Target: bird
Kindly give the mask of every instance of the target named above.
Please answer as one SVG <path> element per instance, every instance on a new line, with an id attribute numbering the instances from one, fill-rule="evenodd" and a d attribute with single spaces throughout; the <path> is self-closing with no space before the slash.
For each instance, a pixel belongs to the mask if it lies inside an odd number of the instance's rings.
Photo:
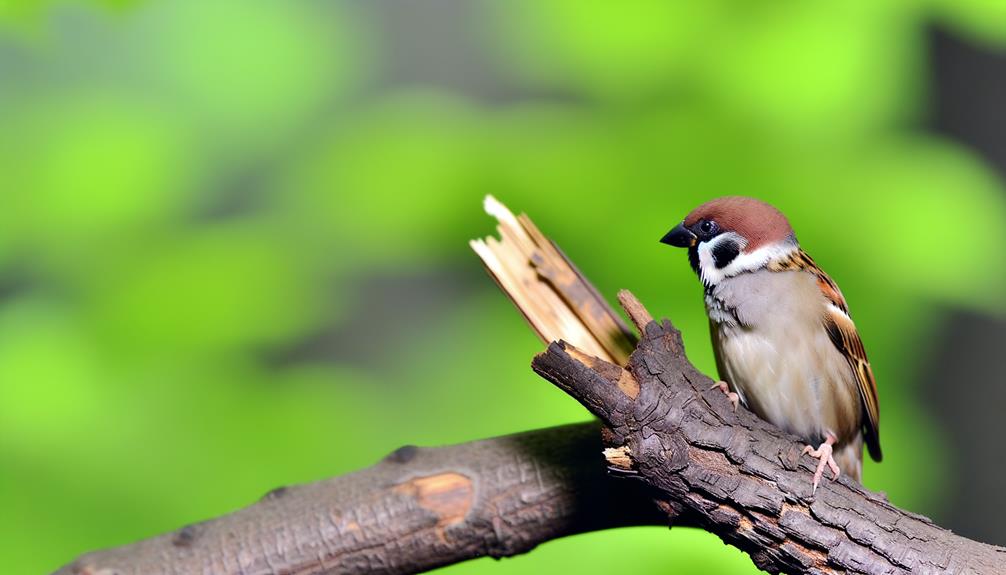
<path id="1" fill-rule="evenodd" d="M 872 460 L 883 459 L 879 439 L 879 400 L 875 379 L 862 342 L 840 288 L 801 247 L 786 215 L 771 205 L 758 199 L 731 195 L 708 201 L 698 206 L 661 238 L 660 242 L 687 250 L 689 263 L 702 283 L 715 359 L 721 381 L 714 385 L 727 394 L 736 409 L 738 401 L 763 419 L 801 438 L 807 444 L 802 452 L 818 460 L 813 477 L 814 493 L 828 467 L 836 480 L 842 471 L 860 481 L 862 473 L 862 452 L 864 441 Z"/>

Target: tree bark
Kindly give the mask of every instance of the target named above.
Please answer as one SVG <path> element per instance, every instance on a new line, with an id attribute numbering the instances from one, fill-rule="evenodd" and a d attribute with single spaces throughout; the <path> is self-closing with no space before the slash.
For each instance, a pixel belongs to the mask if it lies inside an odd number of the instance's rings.
<path id="1" fill-rule="evenodd" d="M 558 341 L 533 360 L 533 369 L 586 406 L 610 429 L 608 461 L 654 488 L 660 501 L 678 518 L 693 522 L 750 554 L 757 567 L 770 572 L 807 573 L 1006 573 L 1006 549 L 965 539 L 933 524 L 928 518 L 896 508 L 882 494 L 874 493 L 847 477 L 824 481 L 815 493 L 810 482 L 815 460 L 802 454 L 802 442 L 742 408 L 735 412 L 723 393 L 687 360 L 679 332 L 667 321 L 655 323 L 631 295 L 623 291 L 624 306 L 644 334 L 625 370 Z"/>
<path id="2" fill-rule="evenodd" d="M 588 422 L 438 448 L 400 447 L 371 468 L 316 483 L 275 489 L 260 501 L 235 513 L 122 547 L 87 554 L 56 573 L 77 575 L 278 574 L 300 575 L 358 573 L 405 574 L 485 556 L 502 557 L 526 552 L 540 543 L 566 535 L 628 525 L 666 525 L 667 515 L 658 511 L 639 485 L 628 485 L 606 476 L 599 423 Z"/>
<path id="3" fill-rule="evenodd" d="M 1006 549 L 964 539 L 933 524 L 929 519 L 900 509 L 846 477 L 824 481 L 815 494 L 810 483 L 814 461 L 802 455 L 802 442 L 741 408 L 735 412 L 722 393 L 686 359 L 680 335 L 667 320 L 655 323 L 633 297 L 622 295 L 627 310 L 644 334 L 626 369 L 594 357 L 558 341 L 533 360 L 533 368 L 596 414 L 605 428 L 592 423 L 543 430 L 441 448 L 402 447 L 369 469 L 317 483 L 274 490 L 259 502 L 233 514 L 130 545 L 86 555 L 57 573 L 83 575 L 175 574 L 180 573 L 248 574 L 413 573 L 482 556 L 500 557 L 522 553 L 547 540 L 575 533 L 627 525 L 695 525 L 748 552 L 757 566 L 771 572 L 810 573 L 1006 573 Z M 632 476 L 637 482 L 605 477 L 601 448 L 614 477 Z"/>

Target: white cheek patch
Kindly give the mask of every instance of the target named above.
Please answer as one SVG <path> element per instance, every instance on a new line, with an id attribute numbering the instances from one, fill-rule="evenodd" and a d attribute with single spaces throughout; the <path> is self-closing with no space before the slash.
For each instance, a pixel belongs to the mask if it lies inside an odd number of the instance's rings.
<path id="1" fill-rule="evenodd" d="M 707 242 L 700 243 L 697 250 L 698 254 L 701 279 L 706 286 L 714 286 L 724 279 L 731 277 L 743 272 L 754 271 L 763 268 L 768 262 L 783 258 L 789 255 L 797 249 L 797 243 L 788 241 L 777 244 L 762 246 L 751 252 L 744 252 L 747 241 L 741 236 L 733 232 L 726 232 Z M 722 242 L 732 240 L 741 247 L 741 253 L 723 268 L 717 268 L 713 253 L 716 247 Z"/>
<path id="2" fill-rule="evenodd" d="M 733 232 L 726 232 L 714 238 L 709 241 L 700 243 L 698 247 L 699 265 L 700 272 L 703 283 L 710 286 L 715 285 L 724 278 L 728 277 L 727 272 L 736 260 L 743 256 L 743 248 L 747 243 L 745 239 L 739 235 Z M 729 241 L 733 241 L 741 248 L 742 253 L 735 258 L 732 262 L 723 268 L 717 268 L 716 261 L 714 254 L 716 248 L 721 244 Z"/>
<path id="3" fill-rule="evenodd" d="M 716 285 L 723 277 L 716 277 L 720 272 L 715 266 L 715 262 L 712 253 L 712 247 L 709 242 L 703 242 L 698 245 L 699 270 L 702 283 L 708 286 Z"/>

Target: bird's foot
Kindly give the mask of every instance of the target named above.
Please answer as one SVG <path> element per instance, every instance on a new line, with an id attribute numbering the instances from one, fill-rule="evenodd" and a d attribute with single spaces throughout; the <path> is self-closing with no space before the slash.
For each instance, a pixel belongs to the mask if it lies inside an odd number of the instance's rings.
<path id="1" fill-rule="evenodd" d="M 815 494 L 826 467 L 830 468 L 834 475 L 833 479 L 837 480 L 840 474 L 840 470 L 833 457 L 833 445 L 838 440 L 834 435 L 829 433 L 826 438 L 825 442 L 820 445 L 816 450 L 810 445 L 805 446 L 802 454 L 809 454 L 813 457 L 820 460 L 816 468 L 813 478 L 813 486 Z"/>
<path id="2" fill-rule="evenodd" d="M 736 411 L 739 404 L 739 395 L 735 392 L 730 391 L 728 384 L 724 381 L 718 381 L 712 385 L 709 389 L 715 389 L 717 388 L 725 394 L 727 398 L 733 406 L 733 411 Z"/>

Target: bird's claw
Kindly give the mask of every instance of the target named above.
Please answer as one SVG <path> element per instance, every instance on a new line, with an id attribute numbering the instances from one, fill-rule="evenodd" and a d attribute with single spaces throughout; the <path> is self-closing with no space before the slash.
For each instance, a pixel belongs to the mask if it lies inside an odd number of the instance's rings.
<path id="1" fill-rule="evenodd" d="M 816 450 L 810 445 L 805 446 L 802 454 L 808 454 L 819 460 L 813 478 L 813 489 L 815 494 L 818 486 L 823 476 L 825 468 L 829 468 L 833 474 L 833 480 L 837 480 L 840 474 L 840 469 L 835 461 L 833 457 L 833 444 L 836 440 L 833 435 L 829 435 L 824 443 L 822 443 Z"/>
<path id="2" fill-rule="evenodd" d="M 709 388 L 710 390 L 718 388 L 722 391 L 733 406 L 733 411 L 736 412 L 739 404 L 739 395 L 735 392 L 730 391 L 728 384 L 724 381 L 718 381 Z"/>

